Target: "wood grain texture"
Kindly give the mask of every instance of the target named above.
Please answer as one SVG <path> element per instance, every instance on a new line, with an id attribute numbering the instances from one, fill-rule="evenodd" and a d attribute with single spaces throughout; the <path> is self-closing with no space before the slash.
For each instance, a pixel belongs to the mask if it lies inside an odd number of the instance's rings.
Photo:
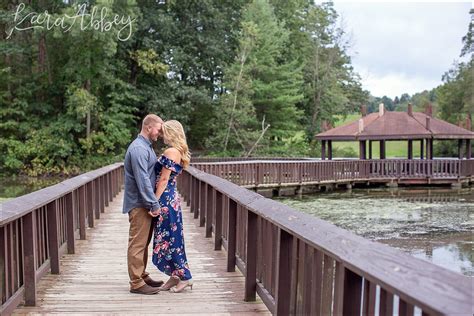
<path id="1" fill-rule="evenodd" d="M 238 315 L 271 314 L 258 296 L 256 302 L 244 302 L 244 277 L 239 271 L 226 273 L 227 259 L 225 251 L 214 251 L 214 240 L 205 237 L 205 229 L 199 226 L 199 220 L 195 220 L 187 207 L 183 209 L 184 229 L 187 255 L 194 282 L 193 289 L 178 293 L 163 292 L 150 296 L 131 294 L 129 290 L 126 256 L 129 224 L 127 216 L 121 213 L 123 191 L 109 205 L 100 220 L 97 220 L 95 228 L 87 230 L 87 240 L 76 240 L 75 254 L 61 256 L 61 275 L 47 274 L 37 285 L 37 307 L 18 306 L 13 315 L 36 314 L 154 314 L 179 315 L 194 314 L 217 315 Z M 153 278 L 166 280 L 167 276 L 159 272 L 149 260 L 148 270 Z"/>

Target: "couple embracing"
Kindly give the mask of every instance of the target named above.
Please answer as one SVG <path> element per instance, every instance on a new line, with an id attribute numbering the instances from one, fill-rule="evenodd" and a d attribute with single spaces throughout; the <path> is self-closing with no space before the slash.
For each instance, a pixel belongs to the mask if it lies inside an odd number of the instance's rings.
<path id="1" fill-rule="evenodd" d="M 140 294 L 155 294 L 161 291 L 181 292 L 188 287 L 192 288 L 192 279 L 186 256 L 184 242 L 183 225 L 180 202 L 176 187 L 176 177 L 190 164 L 190 154 L 182 125 L 178 121 L 172 120 L 164 122 L 159 116 L 150 113 L 143 120 L 140 134 L 129 146 L 125 156 L 124 166 L 125 174 L 123 213 L 128 214 L 130 226 L 127 258 L 130 281 L 130 292 Z M 148 258 L 148 246 L 153 238 L 153 245 L 152 262 L 159 270 L 169 276 L 166 283 L 152 279 L 146 269 Z M 151 145 L 161 136 L 168 147 L 158 159 Z"/>

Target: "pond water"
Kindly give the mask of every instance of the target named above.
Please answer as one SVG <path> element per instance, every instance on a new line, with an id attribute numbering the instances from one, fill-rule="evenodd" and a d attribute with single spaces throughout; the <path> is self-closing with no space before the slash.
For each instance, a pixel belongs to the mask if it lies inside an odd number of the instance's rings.
<path id="1" fill-rule="evenodd" d="M 323 219 L 366 238 L 387 244 L 419 258 L 427 260 L 435 264 L 468 276 L 474 276 L 474 241 L 473 237 L 474 219 L 474 188 L 470 188 L 455 190 L 450 188 L 444 189 L 407 188 L 389 189 L 356 189 L 340 192 L 321 193 L 291 198 L 275 198 L 280 202 Z"/>

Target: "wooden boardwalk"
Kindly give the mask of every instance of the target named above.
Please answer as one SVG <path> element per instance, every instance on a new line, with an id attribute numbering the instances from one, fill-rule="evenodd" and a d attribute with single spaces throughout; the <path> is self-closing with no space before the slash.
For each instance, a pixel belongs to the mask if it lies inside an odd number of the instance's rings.
<path id="1" fill-rule="evenodd" d="M 182 293 L 161 292 L 157 295 L 146 296 L 129 293 L 126 257 L 128 237 L 128 217 L 121 213 L 123 191 L 111 203 L 94 228 L 87 231 L 87 240 L 78 240 L 76 244 L 76 253 L 72 255 L 64 255 L 61 259 L 61 275 L 48 274 L 39 281 L 37 306 L 33 307 L 18 306 L 13 315 L 54 313 L 61 314 L 133 314 L 137 315 L 150 314 L 182 315 L 191 314 L 222 315 L 239 315 L 270 314 L 267 308 L 257 296 L 257 302 L 243 302 L 244 278 L 240 272 L 226 272 L 226 257 L 224 251 L 214 251 L 213 239 L 204 238 L 205 231 L 193 217 L 188 208 L 183 205 L 183 216 L 187 254 L 194 281 L 193 291 L 188 289 Z M 166 280 L 167 276 L 159 272 L 149 260 L 148 270 L 153 278 Z"/>

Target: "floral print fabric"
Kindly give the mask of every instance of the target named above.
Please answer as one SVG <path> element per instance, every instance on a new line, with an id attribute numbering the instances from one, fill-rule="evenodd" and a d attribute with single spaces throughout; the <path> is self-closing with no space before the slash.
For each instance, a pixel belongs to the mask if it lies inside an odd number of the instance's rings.
<path id="1" fill-rule="evenodd" d="M 152 260 L 159 270 L 168 275 L 178 276 L 182 280 L 187 280 L 192 278 L 188 264 L 185 251 L 183 227 L 180 199 L 177 193 L 176 186 L 176 177 L 182 172 L 183 167 L 162 154 L 155 166 L 155 171 L 158 180 L 164 167 L 172 171 L 166 188 L 159 200 L 161 208 L 160 215 L 154 218 L 154 222 L 153 255 Z"/>

